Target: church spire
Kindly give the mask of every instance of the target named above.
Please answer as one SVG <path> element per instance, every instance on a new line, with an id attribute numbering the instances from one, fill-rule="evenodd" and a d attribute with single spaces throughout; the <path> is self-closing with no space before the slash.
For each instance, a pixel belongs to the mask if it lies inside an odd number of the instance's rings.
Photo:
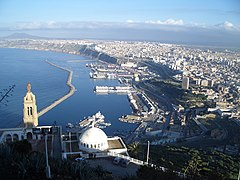
<path id="1" fill-rule="evenodd" d="M 27 85 L 27 92 L 24 98 L 24 107 L 23 111 L 24 116 L 23 118 L 25 127 L 31 127 L 38 126 L 38 120 L 37 109 L 35 96 L 31 91 L 31 85 L 29 82 Z"/>
<path id="2" fill-rule="evenodd" d="M 30 94 L 31 91 L 31 84 L 29 82 L 27 85 L 27 89 Z"/>

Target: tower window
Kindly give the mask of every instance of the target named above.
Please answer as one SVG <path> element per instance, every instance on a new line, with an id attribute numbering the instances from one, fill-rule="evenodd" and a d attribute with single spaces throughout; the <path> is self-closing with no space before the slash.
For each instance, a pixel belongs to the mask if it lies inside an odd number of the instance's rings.
<path id="1" fill-rule="evenodd" d="M 32 107 L 30 107 L 30 115 L 33 115 Z"/>

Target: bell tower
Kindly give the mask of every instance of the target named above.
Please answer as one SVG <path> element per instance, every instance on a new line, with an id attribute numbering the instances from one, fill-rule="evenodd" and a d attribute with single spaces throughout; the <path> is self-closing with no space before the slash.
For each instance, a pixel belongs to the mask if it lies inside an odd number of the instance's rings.
<path id="1" fill-rule="evenodd" d="M 31 84 L 29 83 L 28 82 L 27 89 L 28 90 L 24 98 L 24 107 L 23 112 L 24 116 L 23 118 L 24 122 L 24 126 L 27 127 L 34 127 L 38 126 L 38 120 L 37 109 L 35 96 L 31 91 Z"/>

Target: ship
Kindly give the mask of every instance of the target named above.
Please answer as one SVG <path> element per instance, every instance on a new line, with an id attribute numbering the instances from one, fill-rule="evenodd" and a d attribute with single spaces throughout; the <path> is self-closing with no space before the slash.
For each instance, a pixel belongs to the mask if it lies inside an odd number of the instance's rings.
<path id="1" fill-rule="evenodd" d="M 106 75 L 101 73 L 93 72 L 95 73 L 90 72 L 89 74 L 90 78 L 97 79 L 106 79 Z"/>
<path id="2" fill-rule="evenodd" d="M 79 126 L 82 127 L 90 126 L 92 123 L 96 124 L 96 125 L 100 123 L 104 123 L 104 119 L 105 119 L 104 115 L 102 115 L 100 111 L 95 114 L 84 119 L 79 122 Z"/>
<path id="3" fill-rule="evenodd" d="M 105 128 L 112 125 L 111 124 L 110 122 L 105 122 L 105 118 L 103 114 L 99 111 L 97 113 L 91 116 L 85 117 L 77 123 L 76 124 L 76 125 L 71 124 L 73 123 L 67 123 L 66 127 L 70 129 L 73 128 L 78 128 L 82 129 L 86 127 L 93 126 L 91 125 L 101 128 Z"/>
<path id="4" fill-rule="evenodd" d="M 120 93 L 127 94 L 131 92 L 132 91 L 133 91 L 131 87 L 129 86 L 96 86 L 94 90 L 97 93 Z"/>
<path id="5" fill-rule="evenodd" d="M 69 128 L 73 128 L 75 126 L 71 123 L 67 123 L 66 127 Z"/>

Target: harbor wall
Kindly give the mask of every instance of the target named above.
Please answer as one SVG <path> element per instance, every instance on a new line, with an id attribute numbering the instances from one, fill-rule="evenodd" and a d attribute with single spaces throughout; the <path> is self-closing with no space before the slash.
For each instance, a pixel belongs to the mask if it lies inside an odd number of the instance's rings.
<path id="1" fill-rule="evenodd" d="M 53 66 L 68 72 L 69 73 L 68 75 L 68 79 L 66 83 L 69 88 L 70 88 L 68 93 L 62 97 L 55 101 L 50 105 L 44 108 L 39 112 L 38 113 L 38 117 L 39 117 L 46 113 L 53 108 L 62 102 L 67 99 L 71 96 L 73 95 L 76 90 L 74 86 L 73 86 L 71 82 L 72 82 L 72 76 L 73 72 L 70 70 L 66 68 L 64 68 L 53 63 L 46 60 L 47 63 Z"/>

